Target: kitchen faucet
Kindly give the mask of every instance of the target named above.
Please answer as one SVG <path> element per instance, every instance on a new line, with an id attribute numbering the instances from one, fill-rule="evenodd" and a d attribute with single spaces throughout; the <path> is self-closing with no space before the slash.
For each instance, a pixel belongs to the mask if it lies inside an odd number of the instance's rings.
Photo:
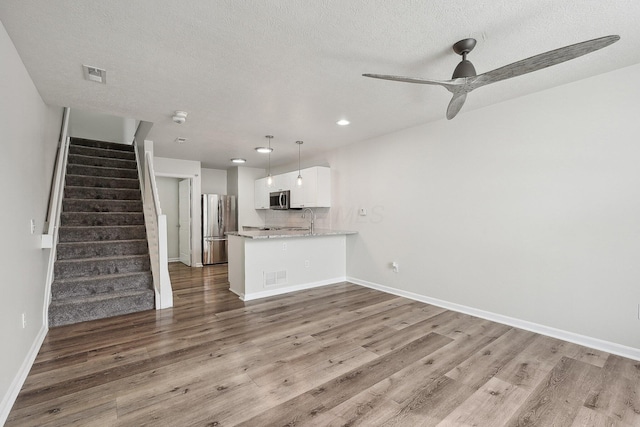
<path id="1" fill-rule="evenodd" d="M 312 209 L 308 208 L 304 208 L 302 214 L 302 218 L 305 218 L 305 214 L 307 210 L 311 213 L 310 224 L 310 233 L 313 234 L 314 234 L 315 229 L 314 231 L 315 225 L 314 227 L 315 219 L 315 214 Z"/>

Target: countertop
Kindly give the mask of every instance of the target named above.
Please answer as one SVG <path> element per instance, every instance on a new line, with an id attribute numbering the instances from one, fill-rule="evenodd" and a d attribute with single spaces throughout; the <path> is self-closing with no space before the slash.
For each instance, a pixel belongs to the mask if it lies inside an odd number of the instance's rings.
<path id="1" fill-rule="evenodd" d="M 330 229 L 316 229 L 312 235 L 308 229 L 300 230 L 288 230 L 284 229 L 282 230 L 254 230 L 230 232 L 226 234 L 229 235 L 238 236 L 253 239 L 289 238 L 292 237 L 312 237 L 319 236 L 342 235 L 358 234 L 354 231 L 350 231 Z"/>

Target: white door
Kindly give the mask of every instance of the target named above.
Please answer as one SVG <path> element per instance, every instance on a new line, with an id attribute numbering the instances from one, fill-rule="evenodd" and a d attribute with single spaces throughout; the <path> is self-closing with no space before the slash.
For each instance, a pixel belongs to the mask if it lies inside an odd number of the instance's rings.
<path id="1" fill-rule="evenodd" d="M 180 261 L 188 266 L 191 266 L 191 200 L 190 179 L 184 179 L 179 182 L 179 209 L 178 213 L 179 231 L 179 255 Z"/>

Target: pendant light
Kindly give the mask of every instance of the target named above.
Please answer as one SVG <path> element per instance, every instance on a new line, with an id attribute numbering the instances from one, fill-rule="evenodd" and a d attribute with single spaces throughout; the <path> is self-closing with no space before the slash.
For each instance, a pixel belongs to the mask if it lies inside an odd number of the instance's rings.
<path id="1" fill-rule="evenodd" d="M 299 174 L 296 181 L 296 185 L 299 187 L 302 186 L 303 181 L 302 179 L 300 165 L 300 152 L 301 146 L 303 143 L 303 141 L 296 141 L 296 144 L 298 144 L 299 150 Z"/>
<path id="2" fill-rule="evenodd" d="M 269 148 L 268 155 L 268 171 L 267 182 L 267 186 L 270 187 L 273 185 L 273 178 L 271 174 L 270 165 L 270 160 L 271 152 L 273 151 L 271 147 L 271 141 L 273 137 L 273 135 L 266 135 L 266 138 L 268 138 L 268 150 Z"/>

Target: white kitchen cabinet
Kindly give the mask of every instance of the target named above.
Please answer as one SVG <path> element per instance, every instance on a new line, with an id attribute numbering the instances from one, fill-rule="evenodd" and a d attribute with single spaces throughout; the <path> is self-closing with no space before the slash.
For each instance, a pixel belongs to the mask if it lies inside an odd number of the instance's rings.
<path id="1" fill-rule="evenodd" d="M 272 186 L 270 190 L 274 192 L 281 191 L 291 190 L 291 186 L 296 183 L 292 180 L 292 173 L 284 173 L 286 174 L 273 175 L 273 182 Z M 297 178 L 297 173 L 296 176 Z"/>
<path id="2" fill-rule="evenodd" d="M 273 183 L 269 188 L 266 178 L 261 178 L 255 181 L 255 196 L 254 201 L 255 209 L 269 209 L 269 193 L 273 192 L 290 190 L 290 208 L 318 207 L 331 207 L 331 185 L 330 168 L 326 167 L 312 167 L 299 171 L 303 178 L 303 183 L 301 187 L 296 186 L 298 170 L 291 172 L 273 176 Z"/>
<path id="3" fill-rule="evenodd" d="M 255 179 L 254 196 L 254 205 L 255 209 L 269 209 L 270 202 L 269 199 L 270 188 L 267 185 L 267 178 L 261 178 L 256 180 Z"/>
<path id="4" fill-rule="evenodd" d="M 291 193 L 290 206 L 293 208 L 316 207 L 331 207 L 331 189 L 330 168 L 326 167 L 311 167 L 300 171 L 302 178 L 302 186 L 298 187 L 296 183 L 298 172 L 292 172 L 294 178 L 290 189 Z"/>

